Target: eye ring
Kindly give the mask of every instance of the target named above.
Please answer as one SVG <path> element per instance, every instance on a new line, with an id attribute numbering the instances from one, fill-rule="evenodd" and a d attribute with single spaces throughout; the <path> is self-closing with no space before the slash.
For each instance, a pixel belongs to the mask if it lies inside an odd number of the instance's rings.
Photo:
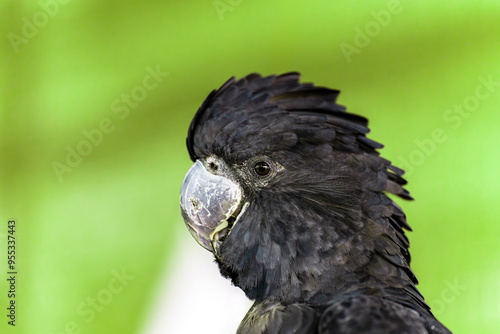
<path id="1" fill-rule="evenodd" d="M 279 170 L 279 164 L 269 157 L 265 155 L 259 155 L 252 158 L 246 161 L 246 166 L 247 171 L 254 180 L 260 183 L 262 182 L 266 183 L 270 179 L 274 178 Z"/>
<path id="2" fill-rule="evenodd" d="M 253 169 L 256 175 L 260 177 L 267 177 L 271 172 L 271 167 L 268 162 L 260 160 L 253 164 Z"/>

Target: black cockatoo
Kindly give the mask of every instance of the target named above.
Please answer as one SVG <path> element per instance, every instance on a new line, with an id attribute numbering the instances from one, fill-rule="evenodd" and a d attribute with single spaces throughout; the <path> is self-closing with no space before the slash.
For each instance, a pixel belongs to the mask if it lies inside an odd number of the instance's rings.
<path id="1" fill-rule="evenodd" d="M 379 155 L 380 144 L 366 137 L 368 119 L 351 113 L 336 102 L 339 91 L 299 82 L 299 73 L 287 73 L 282 75 L 263 77 L 255 73 L 237 81 L 233 77 L 210 94 L 196 113 L 188 130 L 187 147 L 194 164 L 185 177 L 181 191 L 181 211 L 187 227 L 199 244 L 214 254 L 222 275 L 228 278 L 255 302 L 239 326 L 237 334 L 269 334 L 398 333 L 452 333 L 433 316 L 416 286 L 417 280 L 410 267 L 409 243 L 404 231 L 410 229 L 403 211 L 386 193 L 394 194 L 404 199 L 411 199 L 409 192 L 402 187 L 407 183 L 402 176 L 404 172 Z"/>

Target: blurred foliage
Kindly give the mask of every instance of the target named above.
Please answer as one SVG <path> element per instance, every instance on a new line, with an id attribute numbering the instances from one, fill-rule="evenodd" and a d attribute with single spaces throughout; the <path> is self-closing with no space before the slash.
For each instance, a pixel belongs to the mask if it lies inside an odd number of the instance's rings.
<path id="1" fill-rule="evenodd" d="M 7 219 L 17 219 L 19 269 L 16 328 L 8 327 L 2 311 L 1 333 L 141 333 L 159 284 L 160 274 L 168 264 L 179 233 L 186 233 L 178 209 L 178 193 L 182 179 L 190 164 L 184 142 L 190 119 L 207 94 L 233 75 L 239 77 L 255 71 L 266 75 L 294 70 L 302 72 L 303 80 L 343 90 L 339 99 L 350 111 L 370 117 L 373 138 L 385 144 L 384 156 L 408 169 L 409 188 L 417 202 L 402 204 L 415 231 L 410 234 L 414 269 L 421 282 L 420 288 L 439 318 L 456 333 L 496 333 L 500 330 L 499 238 L 498 171 L 500 137 L 496 128 L 500 120 L 499 1 L 372 1 L 362 4 L 345 1 L 145 1 L 141 2 L 48 0 L 34 1 L 3 0 L 0 6 L 0 69 L 0 224 L 1 250 L 5 249 Z M 0 308 L 8 303 L 4 278 L 0 284 Z M 436 128 L 441 134 L 438 142 L 432 135 Z M 459 114 L 456 105 L 469 108 Z M 485 87 L 483 80 L 495 83 Z"/>

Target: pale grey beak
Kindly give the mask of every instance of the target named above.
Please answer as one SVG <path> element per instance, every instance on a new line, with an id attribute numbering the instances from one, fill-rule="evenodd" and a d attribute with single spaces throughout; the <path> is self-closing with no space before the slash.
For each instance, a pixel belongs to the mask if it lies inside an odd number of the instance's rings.
<path id="1" fill-rule="evenodd" d="M 183 218 L 190 232 L 200 245 L 212 252 L 214 251 L 213 242 L 214 238 L 219 243 L 219 238 L 227 236 L 228 232 L 218 234 L 223 230 L 230 228 L 241 208 L 242 196 L 242 191 L 240 186 L 235 182 L 224 176 L 214 174 L 208 171 L 200 160 L 197 160 L 187 173 L 182 184 L 180 198 L 180 204 Z"/>

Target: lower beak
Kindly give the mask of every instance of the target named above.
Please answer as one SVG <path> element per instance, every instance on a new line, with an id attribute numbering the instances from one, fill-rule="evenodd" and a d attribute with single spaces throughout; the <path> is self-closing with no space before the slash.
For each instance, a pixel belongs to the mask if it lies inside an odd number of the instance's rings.
<path id="1" fill-rule="evenodd" d="M 242 191 L 238 184 L 226 177 L 210 173 L 198 159 L 185 176 L 181 189 L 180 200 L 180 204 L 183 218 L 190 232 L 197 242 L 206 249 L 213 252 L 212 239 L 216 233 L 227 226 L 229 218 L 234 215 L 240 208 L 242 200 Z"/>

